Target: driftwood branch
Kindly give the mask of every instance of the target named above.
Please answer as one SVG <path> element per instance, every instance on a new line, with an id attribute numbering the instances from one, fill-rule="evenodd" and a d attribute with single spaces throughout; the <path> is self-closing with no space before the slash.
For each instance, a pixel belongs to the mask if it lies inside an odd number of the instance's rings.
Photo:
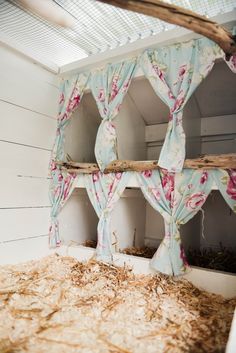
<path id="1" fill-rule="evenodd" d="M 228 59 L 233 53 L 236 53 L 236 38 L 222 26 L 217 23 L 212 21 L 205 17 L 184 8 L 158 0 L 98 0 L 98 1 L 118 7 L 158 18 L 169 23 L 181 26 L 204 36 L 216 42 L 222 49 L 225 53 Z"/>
<path id="2" fill-rule="evenodd" d="M 186 159 L 184 164 L 184 168 L 191 169 L 214 169 L 218 168 L 225 169 L 236 169 L 236 154 L 225 154 L 223 155 L 208 155 L 204 156 L 194 159 Z M 140 171 L 151 170 L 160 168 L 157 161 L 137 161 L 121 160 L 117 160 L 110 163 L 104 172 L 106 173 L 115 172 L 136 171 Z M 57 162 L 57 164 L 62 170 L 66 170 L 70 173 L 85 174 L 89 174 L 98 172 L 99 168 L 97 164 L 93 163 L 64 162 Z"/>

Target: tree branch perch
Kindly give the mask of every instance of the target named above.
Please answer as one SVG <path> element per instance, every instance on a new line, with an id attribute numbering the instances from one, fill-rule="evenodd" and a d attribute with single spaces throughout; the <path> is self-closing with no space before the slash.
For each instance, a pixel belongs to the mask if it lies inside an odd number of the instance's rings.
<path id="1" fill-rule="evenodd" d="M 184 163 L 184 168 L 197 169 L 214 169 L 218 168 L 225 169 L 236 169 L 236 154 L 224 154 L 220 155 L 208 155 L 193 159 L 186 159 Z M 110 163 L 105 170 L 104 173 L 116 172 L 135 171 L 141 172 L 147 170 L 159 169 L 158 162 L 156 161 L 139 161 L 121 160 L 117 160 Z M 67 162 L 59 162 L 55 163 L 63 170 L 67 170 L 69 173 L 84 174 L 90 174 L 94 173 L 99 172 L 99 166 L 95 163 L 89 163 Z"/>

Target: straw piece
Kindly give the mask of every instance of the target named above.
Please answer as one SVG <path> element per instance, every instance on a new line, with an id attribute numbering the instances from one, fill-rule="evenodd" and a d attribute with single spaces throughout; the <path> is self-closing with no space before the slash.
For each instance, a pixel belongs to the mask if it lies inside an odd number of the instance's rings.
<path id="1" fill-rule="evenodd" d="M 85 263 L 78 262 L 75 258 L 52 255 L 37 261 L 33 261 L 23 264 L 0 267 L 0 353 L 67 353 L 132 353 L 142 353 L 171 352 L 175 353 L 224 351 L 236 302 L 236 298 L 230 300 L 200 290 L 185 280 L 173 278 L 163 275 L 134 275 L 131 269 L 125 266 L 120 267 L 91 260 Z"/>

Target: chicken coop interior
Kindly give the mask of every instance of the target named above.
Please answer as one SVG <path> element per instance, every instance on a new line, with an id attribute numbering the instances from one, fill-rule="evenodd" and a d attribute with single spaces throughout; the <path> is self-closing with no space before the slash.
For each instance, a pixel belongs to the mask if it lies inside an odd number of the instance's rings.
<path id="1" fill-rule="evenodd" d="M 0 353 L 74 352 L 97 353 L 217 352 L 236 353 L 236 56 L 236 0 L 197 1 L 193 0 L 146 1 L 44 0 L 0 0 L 0 154 L 1 158 L 0 211 L 0 322 L 6 322 L 5 327 L 0 323 Z"/>

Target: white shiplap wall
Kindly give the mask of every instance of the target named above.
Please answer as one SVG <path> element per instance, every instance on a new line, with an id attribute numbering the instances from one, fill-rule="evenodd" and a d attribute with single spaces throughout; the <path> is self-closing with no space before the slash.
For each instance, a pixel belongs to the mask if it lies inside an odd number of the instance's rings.
<path id="1" fill-rule="evenodd" d="M 7 242 L 17 242 L 20 250 L 22 239 L 46 236 L 48 232 L 50 208 L 48 193 L 49 180 L 48 171 L 49 160 L 55 134 L 58 96 L 58 78 L 53 74 L 31 62 L 22 56 L 4 47 L 0 47 L 0 256 Z"/>

